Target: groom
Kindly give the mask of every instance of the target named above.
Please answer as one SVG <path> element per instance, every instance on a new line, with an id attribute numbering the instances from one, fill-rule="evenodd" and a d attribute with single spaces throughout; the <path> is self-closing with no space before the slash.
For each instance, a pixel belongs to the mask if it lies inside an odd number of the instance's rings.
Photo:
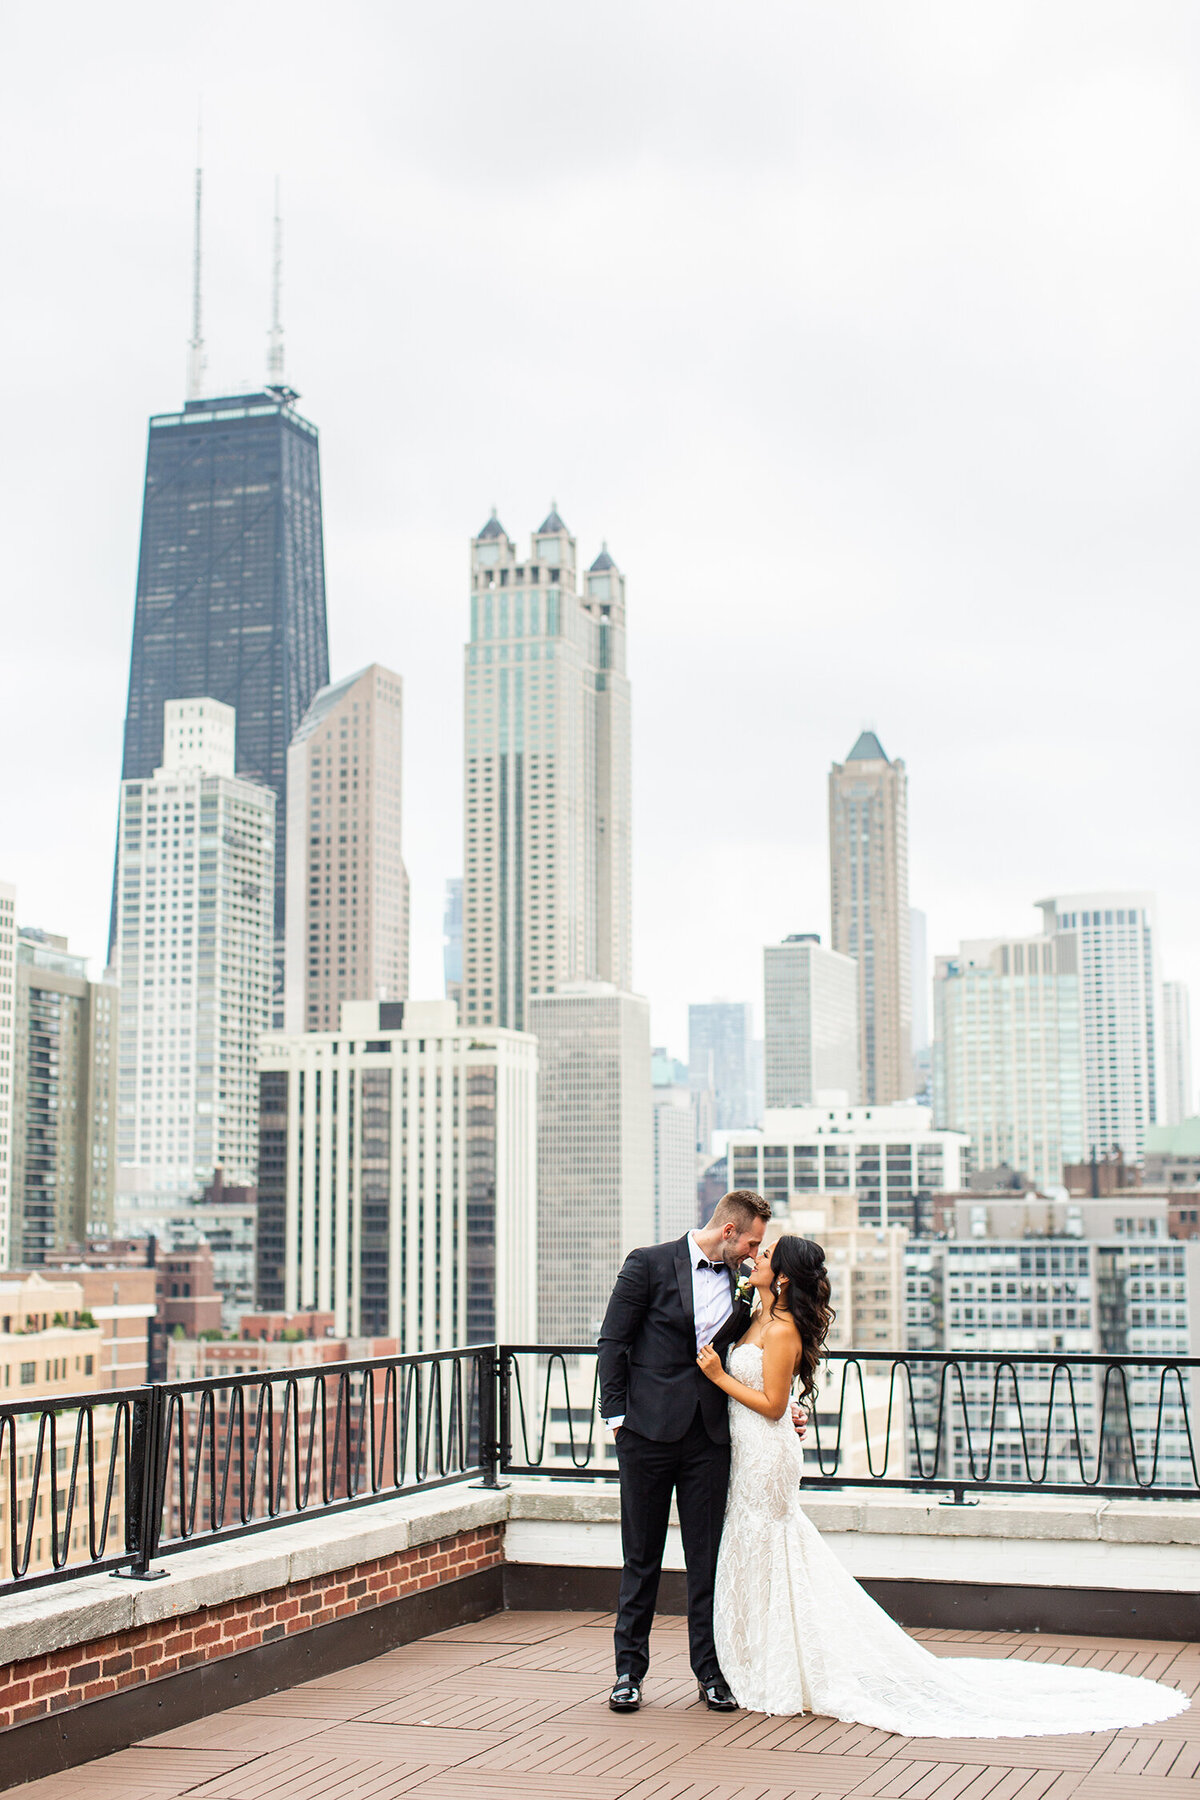
<path id="1" fill-rule="evenodd" d="M 615 1433 L 620 1477 L 623 1567 L 615 1633 L 617 1679 L 608 1702 L 613 1711 L 632 1712 L 639 1708 L 673 1492 L 677 1501 L 686 1568 L 690 1661 L 708 1707 L 718 1711 L 735 1711 L 737 1704 L 719 1668 L 713 1637 L 713 1589 L 729 1479 L 730 1453 L 727 1397 L 697 1367 L 698 1348 L 711 1343 L 722 1358 L 747 1328 L 751 1306 L 738 1292 L 738 1267 L 758 1253 L 772 1208 L 750 1189 L 725 1194 L 706 1226 L 675 1242 L 632 1250 L 618 1275 L 599 1337 L 600 1415 Z"/>

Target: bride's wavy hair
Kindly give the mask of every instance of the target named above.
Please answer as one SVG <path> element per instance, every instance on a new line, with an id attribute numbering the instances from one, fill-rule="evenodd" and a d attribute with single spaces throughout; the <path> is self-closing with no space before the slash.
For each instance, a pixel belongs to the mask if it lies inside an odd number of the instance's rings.
<path id="1" fill-rule="evenodd" d="M 771 1314 L 787 1309 L 794 1321 L 801 1339 L 800 1378 L 802 1399 L 809 1400 L 816 1391 L 816 1373 L 828 1334 L 836 1315 L 830 1303 L 831 1289 L 823 1248 L 813 1240 L 789 1233 L 780 1236 L 771 1250 L 771 1267 L 773 1272 Z M 787 1288 L 782 1288 L 781 1277 L 787 1277 Z"/>

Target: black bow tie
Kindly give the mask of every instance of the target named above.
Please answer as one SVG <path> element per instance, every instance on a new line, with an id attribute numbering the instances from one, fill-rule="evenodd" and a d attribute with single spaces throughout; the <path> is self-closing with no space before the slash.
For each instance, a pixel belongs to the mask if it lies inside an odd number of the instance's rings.
<path id="1" fill-rule="evenodd" d="M 721 1262 L 716 1262 L 700 1259 L 697 1264 L 698 1269 L 709 1269 L 715 1272 L 725 1272 L 726 1268 L 725 1264 Z"/>

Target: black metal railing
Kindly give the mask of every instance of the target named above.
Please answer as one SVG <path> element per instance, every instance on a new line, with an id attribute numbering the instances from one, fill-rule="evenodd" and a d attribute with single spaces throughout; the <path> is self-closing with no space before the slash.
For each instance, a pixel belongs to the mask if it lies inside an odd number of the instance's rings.
<path id="1" fill-rule="evenodd" d="M 894 1488 L 948 1493 L 961 1503 L 969 1492 L 1088 1494 L 1104 1497 L 1188 1498 L 1200 1495 L 1200 1434 L 1196 1433 L 1192 1383 L 1200 1358 L 1135 1357 L 1073 1354 L 944 1353 L 832 1352 L 822 1368 L 819 1392 L 806 1426 L 804 1482 L 808 1486 Z M 518 1345 L 498 1348 L 500 1468 L 502 1474 L 617 1479 L 612 1439 L 597 1418 L 599 1387 L 595 1347 Z"/>
<path id="2" fill-rule="evenodd" d="M 156 1559 L 177 1550 L 471 1478 L 493 1488 L 508 1476 L 615 1480 L 618 1468 L 610 1435 L 599 1421 L 597 1355 L 593 1346 L 487 1345 L 467 1349 L 262 1371 L 0 1405 L 0 1594 L 104 1570 L 147 1577 Z M 824 1367 L 804 1446 L 806 1486 L 930 1491 L 962 1501 L 984 1492 L 1176 1499 L 1200 1497 L 1200 1453 L 1192 1399 L 1200 1358 L 863 1352 L 833 1352 Z"/>
<path id="3" fill-rule="evenodd" d="M 251 1372 L 0 1406 L 0 1590 L 25 1589 L 95 1571 L 120 1570 L 146 1577 L 156 1556 L 194 1544 L 245 1535 L 293 1519 L 336 1511 L 473 1477 L 495 1480 L 495 1345 L 462 1350 Z"/>

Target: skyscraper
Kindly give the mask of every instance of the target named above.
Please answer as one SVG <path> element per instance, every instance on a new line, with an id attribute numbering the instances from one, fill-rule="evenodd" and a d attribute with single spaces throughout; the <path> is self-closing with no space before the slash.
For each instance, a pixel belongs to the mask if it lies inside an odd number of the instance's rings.
<path id="1" fill-rule="evenodd" d="M 958 955 L 937 957 L 935 977 L 934 1118 L 937 1125 L 969 1133 L 977 1171 L 1007 1164 L 1043 1190 L 1062 1183 L 1064 1163 L 1078 1163 L 1084 1156 L 1081 1007 L 1077 936 L 1069 931 L 1034 938 L 988 940 L 961 944 Z"/>
<path id="2" fill-rule="evenodd" d="M 908 889 L 906 771 L 902 759 L 888 760 L 874 731 L 862 731 L 844 764 L 833 764 L 829 780 L 829 804 L 832 948 L 858 963 L 861 1096 L 866 1104 L 887 1104 L 912 1095 L 910 916 Z"/>
<path id="3" fill-rule="evenodd" d="M 118 1045 L 118 1165 L 139 1169 L 156 1193 L 198 1193 L 218 1165 L 232 1184 L 254 1184 L 258 1158 L 257 1040 L 271 1021 L 275 797 L 270 787 L 234 777 L 235 714 L 210 697 L 166 702 L 162 764 L 149 779 L 122 782 L 118 840 L 115 966 L 121 1005 Z"/>
<path id="4" fill-rule="evenodd" d="M 1084 1078 L 1084 1153 L 1102 1156 L 1119 1149 L 1128 1161 L 1142 1161 L 1147 1126 L 1157 1122 L 1161 1053 L 1158 1028 L 1158 978 L 1154 896 L 1150 893 L 1100 892 L 1060 896 L 1040 902 L 1046 933 L 1073 932 L 1078 938 Z"/>
<path id="5" fill-rule="evenodd" d="M 112 1231 L 116 1164 L 117 1074 L 116 1037 L 119 993 L 112 980 L 89 981 L 85 957 L 70 955 L 66 938 L 26 927 L 18 933 L 15 1037 L 12 1256 L 23 1265 L 41 1265 L 53 1253 Z"/>
<path id="6" fill-rule="evenodd" d="M 267 1035 L 262 1042 L 258 1268 L 258 1305 L 272 1311 L 332 1311 L 338 1333 L 398 1338 L 402 1350 L 413 1353 L 467 1344 L 535 1340 L 538 1244 L 536 1153 L 537 1045 L 527 1033 L 459 1029 L 451 1002 L 345 1002 L 337 1030 Z"/>
<path id="7" fill-rule="evenodd" d="M 739 1129 L 756 1123 L 753 1095 L 752 1046 L 752 1009 L 748 1002 L 717 1001 L 689 1004 L 689 1082 L 696 1093 L 710 1092 L 714 1098 L 714 1123 L 716 1130 Z"/>
<path id="8" fill-rule="evenodd" d="M 16 889 L 10 884 L 0 881 L 0 1269 L 11 1266 L 14 1241 L 11 1230 L 12 1184 L 13 1089 L 15 1037 Z"/>
<path id="9" fill-rule="evenodd" d="M 177 698 L 210 696 L 234 708 L 237 718 L 236 773 L 271 787 L 276 795 L 274 912 L 276 1011 L 281 1008 L 285 899 L 288 748 L 313 695 L 329 680 L 318 432 L 297 410 L 294 390 L 280 385 L 259 392 L 209 400 L 190 398 L 181 410 L 150 419 L 122 771 L 123 781 L 147 780 L 162 763 L 164 703 Z"/>
<path id="10" fill-rule="evenodd" d="M 453 1002 L 461 1018 L 463 971 L 463 882 L 461 877 L 449 879 L 446 884 L 443 920 L 443 973 L 445 997 Z"/>
<path id="11" fill-rule="evenodd" d="M 1185 982 L 1165 980 L 1162 986 L 1162 1019 L 1163 1061 L 1161 1122 L 1169 1126 L 1178 1124 L 1195 1113 L 1195 1096 L 1193 1087 L 1189 991 Z"/>
<path id="12" fill-rule="evenodd" d="M 462 1017 L 466 1023 L 523 1028 L 529 1002 L 571 981 L 605 981 L 627 990 L 631 979 L 630 788 L 630 693 L 625 668 L 625 580 L 605 548 L 578 585 L 575 542 L 554 508 L 534 535 L 528 559 L 523 559 L 494 514 L 472 543 L 470 644 L 466 648 L 464 955 Z"/>
<path id="13" fill-rule="evenodd" d="M 819 1090 L 841 1090 L 850 1104 L 857 1104 L 859 1096 L 858 1043 L 858 971 L 852 959 L 822 947 L 816 934 L 797 934 L 764 949 L 765 1105 L 773 1109 L 812 1105 Z"/>
<path id="14" fill-rule="evenodd" d="M 343 999 L 401 1000 L 407 996 L 409 957 L 409 883 L 402 852 L 402 684 L 399 676 L 376 664 L 319 691 L 306 712 L 288 751 L 288 850 L 285 1019 L 288 1031 L 337 1029 Z"/>
<path id="15" fill-rule="evenodd" d="M 538 1039 L 539 1083 L 538 1120 L 538 1319 L 541 1342 L 564 1346 L 594 1343 L 616 1273 L 627 1250 L 652 1240 L 654 1228 L 653 1124 L 648 1002 L 607 984 L 581 983 L 530 1000 L 529 1027 Z"/>

